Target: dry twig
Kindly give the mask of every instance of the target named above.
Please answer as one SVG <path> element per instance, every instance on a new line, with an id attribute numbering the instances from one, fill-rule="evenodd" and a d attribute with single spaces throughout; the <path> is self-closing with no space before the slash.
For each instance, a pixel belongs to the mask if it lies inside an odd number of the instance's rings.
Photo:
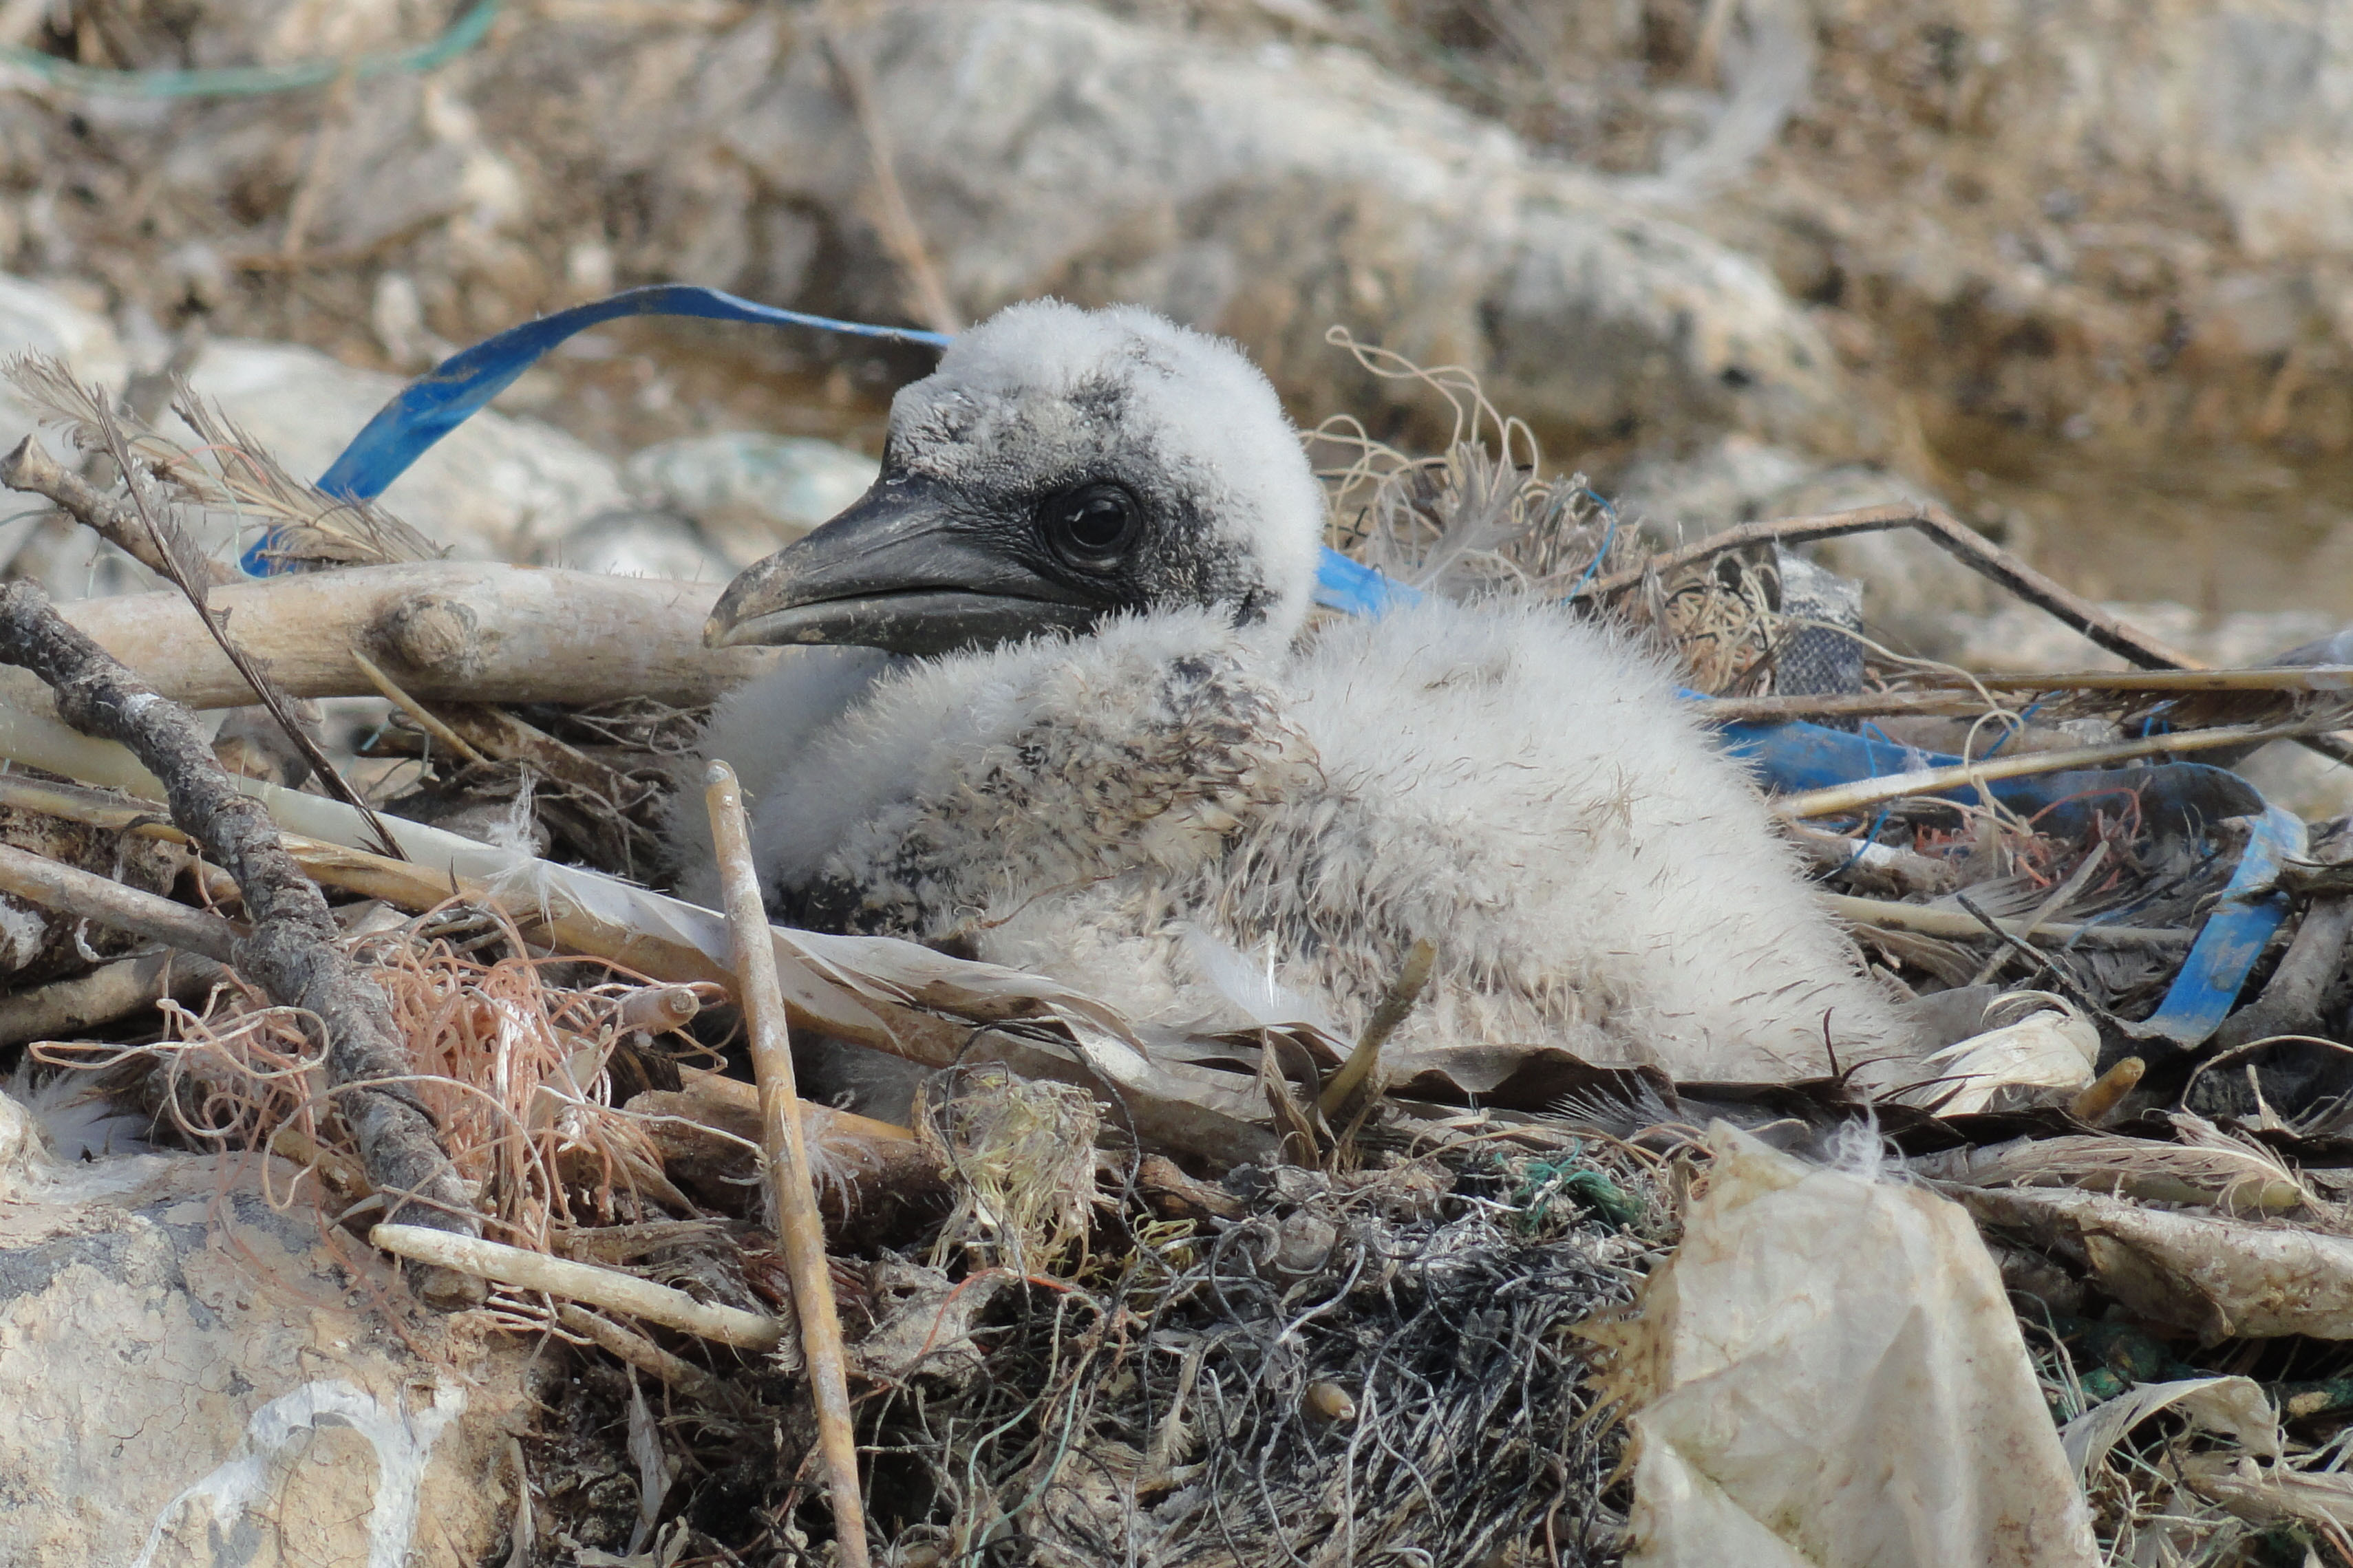
<path id="1" fill-rule="evenodd" d="M 896 162 L 868 63 L 857 47 L 828 26 L 823 36 L 824 47 L 845 96 L 849 99 L 868 149 L 874 184 L 876 228 L 884 247 L 903 274 L 914 314 L 931 330 L 953 336 L 964 326 L 949 300 L 944 281 L 915 220 L 896 174 Z"/>
<path id="2" fill-rule="evenodd" d="M 701 1302 L 685 1292 L 625 1273 L 483 1239 L 412 1225 L 379 1224 L 370 1229 L 369 1243 L 381 1250 L 522 1289 L 542 1291 L 630 1315 L 702 1338 L 753 1351 L 775 1351 L 782 1344 L 786 1325 L 778 1319 L 720 1304 Z"/>
<path id="3" fill-rule="evenodd" d="M 1779 796 L 1771 805 L 1781 817 L 1799 819 L 1851 812 L 1906 796 L 1925 795 L 2002 779 L 2096 766 L 2151 755 L 2178 753 L 2261 743 L 2271 740 L 2310 737 L 2316 731 L 2309 723 L 2281 726 L 2233 726 L 2132 739 L 2099 745 L 1992 758 L 1873 778 Z"/>
<path id="4" fill-rule="evenodd" d="M 0 1047 L 35 1040 L 73 1037 L 117 1020 L 169 996 L 183 1001 L 199 995 L 221 981 L 226 973 L 223 964 L 190 952 L 168 949 L 140 953 L 102 965 L 83 974 L 0 997 Z"/>
<path id="5" fill-rule="evenodd" d="M 0 889 L 41 906 L 123 931 L 225 963 L 230 962 L 237 929 L 224 919 L 6 844 L 0 844 Z"/>
<path id="6" fill-rule="evenodd" d="M 171 565 L 132 507 L 104 495 L 49 455 L 34 436 L 27 436 L 0 464 L 0 484 L 23 492 L 40 495 L 159 575 L 171 576 Z M 193 571 L 200 572 L 211 584 L 234 582 L 237 574 L 222 563 L 192 553 Z"/>
<path id="7" fill-rule="evenodd" d="M 366 981 L 336 944 L 341 936 L 319 889 L 289 857 L 262 804 L 242 794 L 217 763 L 192 714 L 158 696 L 57 615 L 37 586 L 21 582 L 0 587 L 0 660 L 30 668 L 54 691 L 59 713 L 79 730 L 121 742 L 166 786 L 174 821 L 239 885 L 252 928 L 233 943 L 231 962 L 280 1005 L 297 1010 L 304 1029 L 323 1050 L 329 1081 L 375 1186 L 409 1200 L 421 1223 L 470 1235 L 476 1224 L 469 1194 L 438 1143 L 432 1120 L 406 1081 L 412 1073 L 383 992 Z M 427 1274 L 417 1281 L 429 1299 L 458 1300 L 472 1295 L 460 1282 Z"/>
<path id="8" fill-rule="evenodd" d="M 863 1498 L 858 1477 L 856 1439 L 848 1394 L 846 1356 L 826 1257 L 824 1233 L 806 1147 L 786 1025 L 785 1005 L 758 877 L 752 861 L 749 828 L 734 774 L 725 763 L 713 762 L 706 775 L 706 796 L 733 944 L 738 998 L 745 1017 L 761 1103 L 763 1138 L 779 1239 L 788 1267 L 828 1479 L 839 1552 L 848 1568 L 869 1568 Z"/>
<path id="9" fill-rule="evenodd" d="M 1958 910 L 1836 894 L 1823 894 L 1822 899 L 1831 913 L 1850 922 L 1950 939 L 1981 940 L 1988 934 L 1981 921 Z M 2197 934 L 2189 930 L 2146 928 L 2105 924 L 2043 923 L 2032 929 L 2032 939 L 2055 946 L 2079 945 L 2119 949 L 2187 949 Z M 1996 921 L 2005 934 L 2021 935 L 2025 928 L 2018 921 Z"/>

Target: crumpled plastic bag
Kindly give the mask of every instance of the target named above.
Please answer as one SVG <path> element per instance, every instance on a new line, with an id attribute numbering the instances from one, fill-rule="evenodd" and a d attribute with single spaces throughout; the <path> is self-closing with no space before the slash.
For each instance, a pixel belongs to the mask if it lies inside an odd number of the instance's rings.
<path id="1" fill-rule="evenodd" d="M 1618 1354 L 1610 1392 L 1627 1401 L 1636 1449 L 1629 1568 L 2090 1568 L 2098 1562 L 2086 1508 L 2043 1401 L 1996 1268 L 1962 1208 L 1917 1187 L 1804 1163 L 1720 1122 L 1709 1131 L 1716 1163 L 1687 1215 L 1683 1245 L 1621 1321 L 1592 1331 Z"/>

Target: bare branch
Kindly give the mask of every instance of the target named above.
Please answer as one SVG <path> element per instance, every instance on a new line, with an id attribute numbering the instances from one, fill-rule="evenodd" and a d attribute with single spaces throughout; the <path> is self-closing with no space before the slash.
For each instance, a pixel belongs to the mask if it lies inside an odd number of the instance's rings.
<path id="1" fill-rule="evenodd" d="M 261 803 L 237 791 L 188 710 L 164 700 L 58 616 L 38 586 L 21 581 L 0 586 L 0 660 L 29 668 L 53 689 L 60 716 L 77 730 L 121 742 L 165 785 L 174 821 L 239 886 L 252 928 L 232 944 L 233 964 L 279 1005 L 297 1010 L 325 1057 L 328 1080 L 373 1184 L 423 1225 L 471 1234 L 477 1226 L 468 1189 L 439 1146 L 431 1117 L 406 1084 L 412 1072 L 384 993 L 363 976 L 337 943 L 340 934 L 321 892 L 289 855 Z M 460 1300 L 471 1287 L 438 1275 L 417 1281 L 429 1299 Z"/>

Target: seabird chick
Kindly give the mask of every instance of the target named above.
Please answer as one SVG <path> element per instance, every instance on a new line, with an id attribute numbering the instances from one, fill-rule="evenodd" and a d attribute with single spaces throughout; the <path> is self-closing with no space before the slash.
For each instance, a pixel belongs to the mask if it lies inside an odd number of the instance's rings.
<path id="1" fill-rule="evenodd" d="M 1628 638 L 1545 603 L 1429 601 L 1380 616 L 1308 626 L 1324 500 L 1271 385 L 1235 347 L 1134 308 L 1090 311 L 1050 301 L 1014 306 L 954 341 L 934 374 L 897 394 L 880 479 L 850 510 L 737 578 L 712 615 L 711 642 L 816 644 L 723 702 L 702 751 L 734 762 L 755 796 L 754 841 L 773 910 L 790 923 L 928 940 L 1091 990 L 1142 1021 L 1208 1029 L 1303 1019 L 1353 1035 L 1419 937 L 1437 944 L 1435 981 L 1394 1047 L 1551 1041 L 1599 1063 L 1652 1063 L 1683 1079 L 1784 1079 L 1820 1072 L 1894 1040 L 1890 1012 L 1772 831 L 1757 788 L 1678 702 L 1667 667 Z M 690 897 L 713 885 L 692 809 L 676 826 Z"/>

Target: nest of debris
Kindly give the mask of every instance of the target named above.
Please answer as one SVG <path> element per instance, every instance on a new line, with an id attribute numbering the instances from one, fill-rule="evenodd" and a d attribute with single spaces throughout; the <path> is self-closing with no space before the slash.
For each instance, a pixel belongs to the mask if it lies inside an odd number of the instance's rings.
<path id="1" fill-rule="evenodd" d="M 1444 451 L 1415 457 L 1338 421 L 1318 431 L 1338 546 L 1416 588 L 1553 596 L 1648 637 L 1775 785 L 1779 812 L 1889 989 L 1945 1047 L 1916 1085 L 1866 1101 L 1842 1079 L 1789 1085 L 1690 1084 L 1501 1041 L 1324 1110 L 1347 1047 L 1300 1027 L 1163 1048 L 1095 999 L 892 941 L 776 931 L 799 1029 L 897 1053 L 932 1070 L 912 1127 L 805 1107 L 876 1555 L 887 1563 L 1609 1563 L 1626 1549 L 1628 1430 L 1588 1326 L 1628 1309 L 1672 1249 L 1717 1121 L 1822 1158 L 1858 1137 L 1969 1208 L 2000 1261 L 2054 1418 L 2077 1434 L 2103 1542 L 2135 1560 L 2254 1563 L 2345 1533 L 2334 1468 L 2353 1421 L 2343 1289 L 2353 1160 L 2345 824 L 2285 826 L 2217 762 L 2276 741 L 2335 749 L 2348 704 L 2333 649 L 2291 650 L 2263 669 L 2200 672 L 1932 509 L 1905 506 L 1759 524 L 1669 548 L 1542 457 L 1468 378 L 1346 343 L 1367 371 L 1430 386 L 1456 418 Z M 48 366 L 19 374 L 87 453 L 79 476 L 12 458 L 5 472 L 179 585 L 219 642 L 274 636 L 272 666 L 237 665 L 267 710 L 225 730 L 214 751 L 280 811 L 295 876 L 332 893 L 334 931 L 311 937 L 375 985 L 406 1065 L 391 1081 L 339 1059 L 314 1011 L 235 945 L 276 920 L 252 862 L 125 785 L 137 782 L 26 708 L 0 790 L 0 838 L 84 878 L 5 881 L 14 970 L 0 1038 L 28 1047 L 16 1085 L 85 1083 L 157 1145 L 248 1153 L 343 1247 L 419 1219 L 412 1187 L 383 1181 L 382 1092 L 427 1119 L 455 1200 L 437 1221 L 575 1275 L 497 1262 L 460 1306 L 497 1331 L 543 1339 L 576 1390 L 531 1438 L 510 1561 L 836 1561 L 822 1443 L 723 922 L 626 881 L 651 868 L 657 810 L 710 690 L 582 691 L 566 669 L 491 703 L 451 700 L 430 654 L 487 567 L 444 567 L 399 521 L 293 480 L 214 410 L 180 397 L 201 449 L 175 446 Z M 1907 658 L 1869 636 L 1856 593 L 1804 558 L 1807 542 L 1879 527 L 1914 527 L 2143 669 L 1998 677 Z M 224 628 L 206 598 L 230 584 L 187 541 L 226 509 L 280 563 L 406 572 L 397 602 L 328 600 L 303 627 L 269 630 L 263 584 Z M 2204 1406 L 2147 1391 L 2216 1375 L 2245 1379 L 2285 1420 L 2255 1479 Z M 302 732 L 305 700 L 367 696 L 373 733 L 346 753 Z M 1818 762 L 1860 746 L 1884 762 L 1831 781 L 1799 777 L 1790 747 Z M 146 664 L 164 695 L 217 692 L 228 675 Z M 635 631 L 656 650 L 700 627 L 665 601 Z M 451 1282 L 417 1272 L 381 1304 L 397 1321 Z M 9 599 L 11 637 L 54 633 L 47 605 Z M 378 852 L 394 839 L 429 845 L 437 871 Z M 2204 950 L 2229 921 L 2235 959 Z"/>

